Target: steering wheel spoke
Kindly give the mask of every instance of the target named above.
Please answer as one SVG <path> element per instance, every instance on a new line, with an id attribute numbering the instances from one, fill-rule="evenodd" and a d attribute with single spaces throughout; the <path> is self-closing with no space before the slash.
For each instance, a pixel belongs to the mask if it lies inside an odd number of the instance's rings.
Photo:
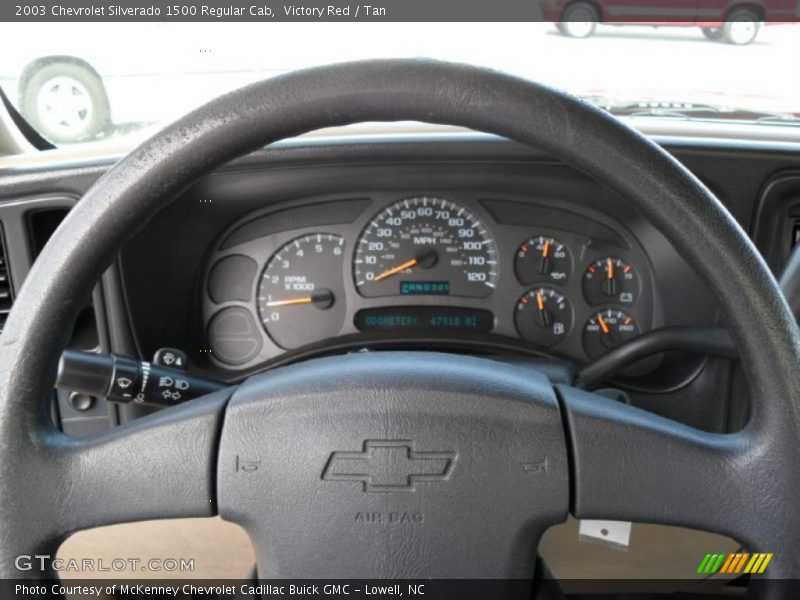
<path id="1" fill-rule="evenodd" d="M 574 516 L 581 518 L 639 521 L 720 530 L 731 526 L 723 508 L 739 499 L 735 470 L 745 441 L 743 436 L 706 433 L 614 400 L 568 386 L 557 386 L 563 404 L 573 464 Z"/>
<path id="2" fill-rule="evenodd" d="M 19 507 L 29 506 L 34 514 L 49 514 L 49 519 L 24 519 L 7 525 L 6 533 L 16 539 L 15 555 L 48 551 L 68 534 L 74 531 L 109 524 L 152 519 L 211 516 L 216 514 L 215 483 L 216 473 L 216 452 L 224 408 L 234 388 L 228 388 L 192 402 L 176 406 L 120 426 L 99 437 L 85 440 L 66 436 L 53 430 L 42 435 L 40 443 L 29 448 L 26 464 L 18 479 L 21 484 L 14 489 L 6 488 L 6 495 L 15 495 Z M 21 572 L 11 571 L 15 562 L 3 560 L 3 576 L 26 576 Z"/>
<path id="3" fill-rule="evenodd" d="M 64 484 L 67 494 L 61 499 L 75 505 L 75 510 L 65 510 L 63 514 L 75 520 L 66 523 L 71 530 L 104 524 L 138 520 L 214 515 L 216 510 L 215 489 L 216 451 L 225 406 L 235 388 L 227 388 L 203 398 L 162 411 L 114 429 L 102 437 L 72 444 L 61 459 Z M 82 506 L 100 507 L 92 512 L 78 509 Z M 94 500 L 99 497 L 105 500 L 101 503 Z"/>

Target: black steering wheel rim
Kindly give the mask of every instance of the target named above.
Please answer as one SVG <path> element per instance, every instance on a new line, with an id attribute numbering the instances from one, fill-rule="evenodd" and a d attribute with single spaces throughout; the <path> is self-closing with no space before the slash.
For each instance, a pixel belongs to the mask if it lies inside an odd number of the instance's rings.
<path id="1" fill-rule="evenodd" d="M 74 441 L 56 432 L 47 413 L 56 365 L 72 323 L 96 282 L 124 244 L 158 210 L 199 177 L 230 160 L 272 142 L 320 128 L 366 121 L 411 120 L 468 127 L 534 145 L 556 156 L 628 198 L 698 270 L 716 294 L 741 353 L 753 400 L 750 422 L 741 433 L 715 437 L 681 429 L 674 459 L 689 455 L 701 446 L 715 458 L 684 466 L 688 475 L 726 490 L 728 501 L 711 514 L 712 498 L 692 515 L 673 518 L 666 505 L 643 507 L 627 514 L 646 520 L 698 526 L 731 535 L 754 550 L 776 552 L 770 578 L 800 577 L 800 524 L 795 505 L 800 489 L 800 415 L 797 400 L 800 395 L 800 339 L 797 327 L 771 273 L 746 234 L 717 199 L 687 169 L 652 142 L 599 109 L 566 94 L 521 79 L 480 68 L 421 60 L 383 60 L 344 64 L 301 71 L 248 86 L 213 101 L 152 136 L 103 176 L 72 210 L 34 265 L 9 317 L 0 344 L 0 479 L 17 483 L 0 487 L 0 574 L 19 577 L 12 558 L 22 548 L 33 551 L 51 544 L 69 531 L 91 524 L 80 517 L 58 514 L 59 526 L 48 532 L 38 523 L 87 495 L 65 480 L 121 458 L 126 442 L 113 437 L 93 443 Z M 162 422 L 183 419 L 182 430 L 209 448 L 214 445 L 213 433 L 199 435 L 192 427 L 218 427 L 221 417 L 211 409 L 228 400 L 223 394 L 162 418 L 158 425 L 132 425 L 158 436 Z M 642 424 L 641 414 L 598 413 L 578 397 L 575 412 L 566 416 L 574 431 L 581 432 L 580 417 L 595 425 L 612 421 L 628 430 Z M 582 508 L 580 496 L 572 506 L 574 514 L 615 516 L 610 493 L 592 509 Z M 131 517 L 169 516 L 169 510 L 149 500 Z M 62 502 L 44 499 L 44 481 L 49 478 Z M 661 422 L 645 428 L 653 436 L 672 435 Z M 121 520 L 123 514 L 110 512 L 105 521 Z M 18 520 L 23 511 L 36 515 L 36 519 Z M 635 458 L 618 467 L 623 470 L 638 462 Z M 198 505 L 189 514 L 208 514 Z"/>

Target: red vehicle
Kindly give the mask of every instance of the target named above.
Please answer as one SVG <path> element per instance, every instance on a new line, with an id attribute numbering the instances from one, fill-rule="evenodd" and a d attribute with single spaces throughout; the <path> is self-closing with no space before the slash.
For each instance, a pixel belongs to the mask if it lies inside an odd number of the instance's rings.
<path id="1" fill-rule="evenodd" d="M 640 25 L 686 27 L 700 27 L 707 39 L 718 40 L 737 45 L 745 45 L 755 41 L 761 24 L 780 22 L 796 22 L 800 16 L 800 3 L 794 0 L 570 0 L 542 0 L 542 10 L 544 18 L 554 22 L 561 33 L 570 37 L 585 38 L 593 35 L 598 24 L 623 25 Z"/>

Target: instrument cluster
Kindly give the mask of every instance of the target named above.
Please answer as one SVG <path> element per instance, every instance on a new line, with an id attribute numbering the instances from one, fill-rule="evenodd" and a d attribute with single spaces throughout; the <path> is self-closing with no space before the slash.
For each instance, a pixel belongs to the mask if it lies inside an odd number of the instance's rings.
<path id="1" fill-rule="evenodd" d="M 373 194 L 360 198 L 315 198 L 271 207 L 243 219 L 225 232 L 211 255 L 204 285 L 202 307 L 206 340 L 215 362 L 227 369 L 250 368 L 289 351 L 359 332 L 380 332 L 388 338 L 400 340 L 408 335 L 444 338 L 503 336 L 549 353 L 586 363 L 653 326 L 654 297 L 646 252 L 623 225 L 584 208 L 577 212 L 555 200 L 458 193 L 419 194 L 398 192 Z"/>

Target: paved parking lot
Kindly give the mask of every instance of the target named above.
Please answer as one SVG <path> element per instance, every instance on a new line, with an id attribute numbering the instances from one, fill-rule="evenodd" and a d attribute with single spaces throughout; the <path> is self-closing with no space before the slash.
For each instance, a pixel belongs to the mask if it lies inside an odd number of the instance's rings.
<path id="1" fill-rule="evenodd" d="M 755 42 L 745 47 L 706 40 L 699 28 L 600 26 L 593 38 L 571 39 L 559 34 L 551 23 L 476 24 L 472 23 L 429 24 L 297 23 L 276 23 L 265 26 L 254 24 L 222 24 L 181 25 L 183 40 L 193 28 L 206 31 L 212 53 L 234 57 L 258 52 L 263 65 L 277 72 L 327 62 L 384 57 L 431 57 L 491 66 L 579 93 L 598 93 L 619 98 L 693 99 L 718 104 L 735 103 L 762 110 L 800 112 L 800 25 L 765 26 Z"/>
<path id="2" fill-rule="evenodd" d="M 800 111 L 800 25 L 765 26 L 756 41 L 747 47 L 708 41 L 697 27 L 671 28 L 600 26 L 593 38 L 573 39 L 558 34 L 553 25 L 544 23 L 518 24 L 484 24 L 412 25 L 404 32 L 393 32 L 363 31 L 364 38 L 354 29 L 347 32 L 348 45 L 347 56 L 369 56 L 370 52 L 389 55 L 395 50 L 408 55 L 427 55 L 493 66 L 577 92 L 636 98 L 646 95 L 656 98 L 697 98 L 724 104 L 726 95 L 733 95 L 755 109 Z"/>
<path id="3" fill-rule="evenodd" d="M 753 45 L 737 46 L 707 40 L 697 27 L 600 26 L 593 37 L 575 40 L 559 34 L 551 23 L 237 23 L 81 24 L 44 31 L 52 24 L 0 24 L 0 51 L 16 60 L 16 72 L 2 72 L 11 69 L 11 60 L 0 66 L 0 82 L 14 97 L 14 78 L 27 62 L 43 54 L 75 55 L 111 66 L 100 70 L 108 89 L 117 134 L 138 128 L 141 124 L 169 120 L 229 89 L 291 69 L 339 61 L 386 57 L 430 57 L 490 66 L 582 94 L 597 94 L 623 101 L 641 99 L 703 102 L 777 112 L 800 112 L 800 25 L 765 26 Z M 38 27 L 35 36 L 26 26 Z"/>

